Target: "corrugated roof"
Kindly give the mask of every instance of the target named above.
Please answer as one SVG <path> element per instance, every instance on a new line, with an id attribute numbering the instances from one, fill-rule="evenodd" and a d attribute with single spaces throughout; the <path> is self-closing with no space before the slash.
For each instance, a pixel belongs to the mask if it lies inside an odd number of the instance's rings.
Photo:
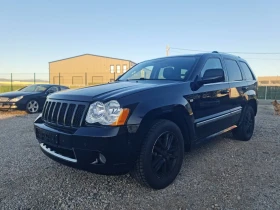
<path id="1" fill-rule="evenodd" d="M 75 56 L 62 59 L 49 62 L 50 63 L 56 62 L 69 59 L 75 58 L 87 55 L 100 57 L 113 59 L 120 60 L 128 61 L 134 63 L 135 64 L 137 63 L 130 60 L 117 58 L 104 56 L 91 54 L 83 54 L 81 55 Z"/>

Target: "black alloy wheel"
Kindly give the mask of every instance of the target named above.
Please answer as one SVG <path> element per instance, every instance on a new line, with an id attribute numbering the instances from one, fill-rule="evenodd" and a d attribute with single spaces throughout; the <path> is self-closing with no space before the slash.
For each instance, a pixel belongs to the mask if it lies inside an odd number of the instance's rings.
<path id="1" fill-rule="evenodd" d="M 241 122 L 239 124 L 237 128 L 236 128 L 232 131 L 234 138 L 239 140 L 246 141 L 250 140 L 253 134 L 255 125 L 255 113 L 252 107 L 253 106 L 249 106 L 245 107 L 244 111 L 242 114 Z"/>
<path id="2" fill-rule="evenodd" d="M 166 187 L 172 183 L 178 175 L 182 165 L 184 154 L 184 140 L 180 128 L 173 122 L 165 119 L 161 119 L 154 122 L 151 127 L 148 131 L 142 145 L 141 150 L 133 170 L 130 173 L 139 183 L 145 186 L 150 187 L 154 189 L 162 189 Z"/>
<path id="3" fill-rule="evenodd" d="M 156 141 L 152 151 L 152 168 L 159 178 L 160 177 L 168 176 L 171 171 L 173 171 L 175 165 L 179 154 L 178 142 L 178 138 L 172 133 L 168 131 L 160 135 Z"/>
<path id="4" fill-rule="evenodd" d="M 254 117 L 252 112 L 247 112 L 244 118 L 244 123 L 245 129 L 247 136 L 252 135 L 254 128 Z"/>

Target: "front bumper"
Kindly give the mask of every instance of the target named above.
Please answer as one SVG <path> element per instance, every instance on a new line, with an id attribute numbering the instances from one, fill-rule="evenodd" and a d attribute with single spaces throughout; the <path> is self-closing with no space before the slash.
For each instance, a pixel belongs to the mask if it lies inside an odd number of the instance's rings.
<path id="1" fill-rule="evenodd" d="M 56 128 L 53 128 L 43 123 L 40 116 L 39 116 L 34 124 L 35 128 L 36 137 L 40 144 L 41 150 L 49 157 L 56 161 L 69 166 L 101 174 L 124 174 L 131 170 L 135 162 L 137 157 L 135 148 L 136 142 L 131 140 L 134 139 L 134 134 L 129 133 L 126 126 L 118 127 L 101 126 L 89 127 L 83 127 L 73 130 L 64 130 Z"/>
<path id="2" fill-rule="evenodd" d="M 12 109 L 25 110 L 25 105 L 19 101 L 20 102 L 0 102 L 0 110 L 7 110 Z"/>

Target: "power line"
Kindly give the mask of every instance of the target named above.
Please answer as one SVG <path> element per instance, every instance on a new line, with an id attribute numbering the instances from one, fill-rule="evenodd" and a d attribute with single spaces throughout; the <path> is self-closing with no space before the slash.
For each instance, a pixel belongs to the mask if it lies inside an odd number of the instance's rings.
<path id="1" fill-rule="evenodd" d="M 280 56 L 280 52 L 223 52 L 225 53 L 229 53 L 244 54 L 262 54 L 273 55 L 271 54 L 277 55 L 279 54 Z M 181 50 L 189 51 L 202 52 L 212 52 L 210 51 L 203 50 L 191 49 L 179 48 L 175 47 L 170 47 L 170 49 Z"/>
<path id="2" fill-rule="evenodd" d="M 280 59 L 276 58 L 253 58 L 247 57 L 249 58 L 245 57 L 242 56 L 242 58 L 249 60 L 271 60 L 280 61 Z M 171 52 L 177 52 L 181 54 L 184 53 L 182 51 L 175 49 L 177 50 L 171 49 Z M 202 51 L 205 52 L 211 52 L 209 51 Z M 203 52 L 201 51 L 196 51 L 199 52 Z"/>
<path id="3" fill-rule="evenodd" d="M 248 58 L 244 57 L 244 59 L 251 59 L 255 60 L 253 59 L 258 60 L 280 60 L 280 59 L 276 59 L 275 57 L 275 59 L 273 58 L 269 59 L 271 58 Z M 242 56 L 242 58 L 243 58 L 243 57 Z"/>
<path id="4" fill-rule="evenodd" d="M 210 52 L 212 51 L 198 50 L 190 49 L 186 49 L 180 48 L 170 47 L 170 49 L 181 50 L 189 51 L 202 52 Z"/>

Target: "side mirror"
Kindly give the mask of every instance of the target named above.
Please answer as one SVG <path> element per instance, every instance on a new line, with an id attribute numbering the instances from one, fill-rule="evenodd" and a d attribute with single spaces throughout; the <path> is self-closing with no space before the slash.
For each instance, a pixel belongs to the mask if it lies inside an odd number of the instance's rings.
<path id="1" fill-rule="evenodd" d="M 201 85 L 206 84 L 219 82 L 223 82 L 224 80 L 224 73 L 223 69 L 209 69 L 207 70 L 206 70 L 203 76 L 199 82 Z"/>
<path id="2" fill-rule="evenodd" d="M 207 84 L 221 82 L 223 82 L 225 77 L 224 78 L 224 73 L 223 69 L 209 69 L 205 71 L 203 77 L 201 78 L 199 78 L 199 76 L 196 77 L 194 82 L 191 83 L 191 87 L 193 91 L 195 91 L 199 89 L 202 85 Z"/>

